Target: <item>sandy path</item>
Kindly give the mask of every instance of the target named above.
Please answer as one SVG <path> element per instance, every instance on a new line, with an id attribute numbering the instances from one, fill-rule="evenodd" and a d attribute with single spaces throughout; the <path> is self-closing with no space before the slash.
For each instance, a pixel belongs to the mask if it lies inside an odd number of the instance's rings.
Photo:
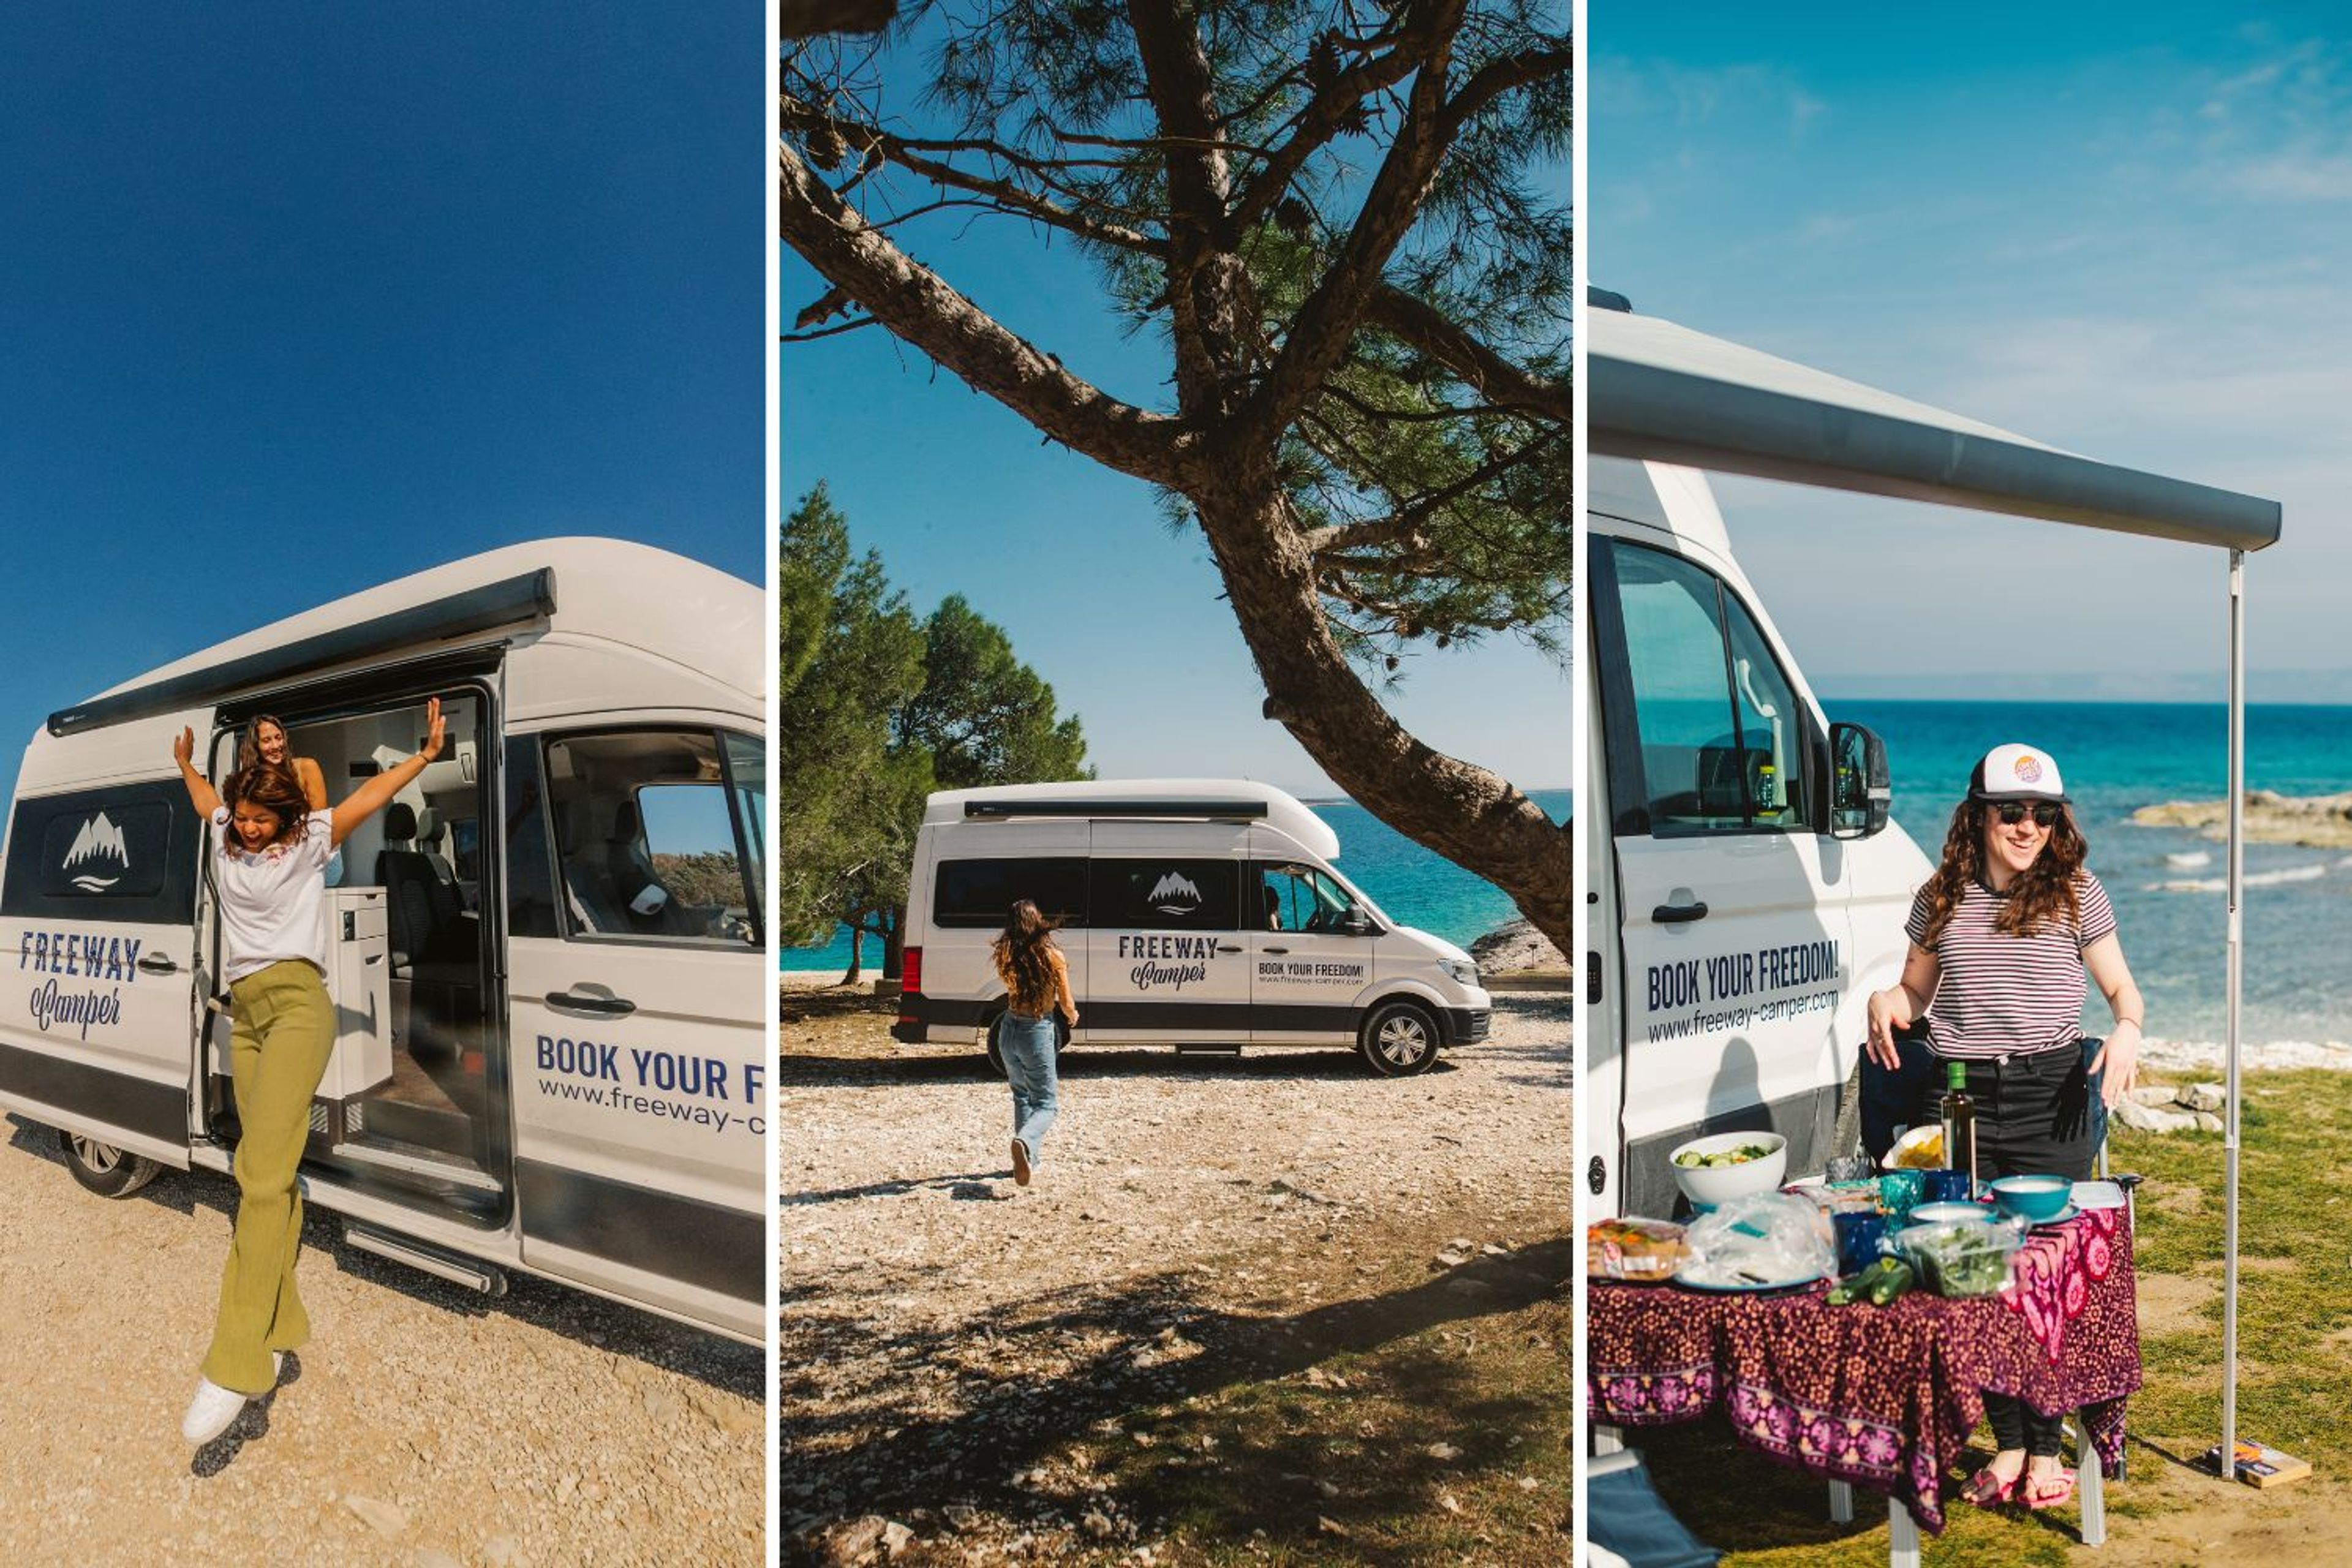
<path id="1" fill-rule="evenodd" d="M 1349 1052 L 1263 1052 L 1231 1059 L 1097 1047 L 1065 1058 L 1065 1110 L 1036 1186 L 1016 1189 L 1008 1173 L 1009 1096 L 971 1050 L 898 1047 L 887 1037 L 888 1013 L 838 994 L 787 996 L 780 1080 L 785 1103 L 782 1401 L 785 1560 L 818 1555 L 825 1531 L 870 1512 L 973 1542 L 1029 1536 L 1041 1552 L 1086 1513 L 1109 1507 L 1120 1535 L 1150 1544 L 1158 1521 L 1125 1519 L 1081 1478 L 1055 1472 L 1064 1440 L 1136 1406 L 1249 1376 L 1306 1370 L 1334 1351 L 1370 1348 L 1441 1322 L 1465 1328 L 1558 1295 L 1569 1272 L 1570 998 L 1557 992 L 1498 996 L 1494 1039 L 1450 1053 L 1425 1077 L 1382 1081 Z"/>
<path id="2" fill-rule="evenodd" d="M 295 1379 L 219 1442 L 191 1451 L 177 1430 L 210 1328 L 235 1193 L 225 1176 L 166 1173 L 130 1199 L 110 1202 L 82 1191 L 61 1165 L 51 1131 L 0 1118 L 0 1321 L 5 1323 L 11 1375 L 0 1384 L 0 1562 L 304 1563 L 441 1568 L 453 1564 L 763 1563 L 764 1367 L 761 1352 L 521 1277 L 508 1298 L 494 1301 L 342 1247 L 339 1226 L 312 1213 L 299 1276 L 316 1334 Z"/>

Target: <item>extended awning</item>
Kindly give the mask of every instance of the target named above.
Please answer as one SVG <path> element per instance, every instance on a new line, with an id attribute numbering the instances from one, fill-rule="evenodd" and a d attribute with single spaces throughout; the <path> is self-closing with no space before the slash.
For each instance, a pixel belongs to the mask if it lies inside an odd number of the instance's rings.
<path id="1" fill-rule="evenodd" d="M 2228 552 L 2228 809 L 2224 1161 L 2225 1201 L 2221 1454 L 2235 1452 L 2242 1081 L 2241 1044 L 2243 854 L 2245 660 L 2244 554 L 2276 542 L 2282 531 L 2281 503 L 2081 458 L 1999 428 L 1633 311 L 1623 296 L 1591 289 L 1585 330 L 1588 444 L 1591 452 L 2086 526 L 2222 548 Z"/>
<path id="2" fill-rule="evenodd" d="M 1600 453 L 2053 521 L 2245 551 L 2263 550 L 2281 536 L 2282 509 L 2278 502 L 2084 458 L 2001 429 L 1660 320 L 1604 306 L 1612 297 L 1595 291 L 1586 327 L 1589 449 Z"/>

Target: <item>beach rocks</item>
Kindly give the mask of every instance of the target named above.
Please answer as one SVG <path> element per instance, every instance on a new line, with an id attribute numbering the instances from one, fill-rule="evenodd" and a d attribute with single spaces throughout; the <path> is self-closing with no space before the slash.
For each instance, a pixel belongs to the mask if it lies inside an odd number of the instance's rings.
<path id="1" fill-rule="evenodd" d="M 1569 963 L 1555 945 L 1524 919 L 1516 919 L 1474 942 L 1468 950 L 1484 976 L 1498 976 L 1527 970 L 1555 971 L 1566 968 Z"/>
<path id="2" fill-rule="evenodd" d="M 2270 790 L 2251 790 L 2245 795 L 2243 818 L 2245 837 L 2251 842 L 2285 843 L 2322 848 L 2352 847 L 2352 793 L 2306 797 L 2287 796 Z M 2227 801 L 2170 802 L 2137 808 L 2131 818 L 2137 825 L 2196 829 L 2208 838 L 2221 839 L 2227 836 Z"/>
<path id="3" fill-rule="evenodd" d="M 2184 1086 L 2152 1084 L 2137 1087 L 2128 1100 L 2110 1113 L 2116 1122 L 2137 1131 L 2159 1134 L 2192 1131 L 2217 1132 L 2225 1130 L 2221 1117 L 2216 1113 L 2226 1105 L 2226 1091 L 2221 1083 L 2201 1082 Z"/>

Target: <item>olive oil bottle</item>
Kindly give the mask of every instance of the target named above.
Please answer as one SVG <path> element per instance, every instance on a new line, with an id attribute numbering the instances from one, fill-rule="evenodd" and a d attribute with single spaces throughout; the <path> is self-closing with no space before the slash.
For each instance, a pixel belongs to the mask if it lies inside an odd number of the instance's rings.
<path id="1" fill-rule="evenodd" d="M 1947 1088 L 1940 1105 L 1946 1167 L 1969 1173 L 1972 1197 L 1977 1188 L 1976 1127 L 1977 1106 L 1965 1089 L 1966 1064 L 1956 1060 L 1947 1063 Z"/>

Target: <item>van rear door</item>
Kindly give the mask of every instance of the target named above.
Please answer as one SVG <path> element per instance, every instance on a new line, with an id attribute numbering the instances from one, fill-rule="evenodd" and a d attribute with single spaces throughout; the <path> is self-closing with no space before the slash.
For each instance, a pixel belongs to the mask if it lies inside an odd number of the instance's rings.
<path id="1" fill-rule="evenodd" d="M 44 1121 L 184 1168 L 188 1162 L 193 1046 L 196 1005 L 194 909 L 205 831 L 176 773 L 20 796 L 11 813 L 0 901 L 0 955 L 14 983 L 0 988 L 0 1100 Z M 169 737 L 184 722 L 205 733 L 210 715 L 195 712 L 133 726 L 143 742 L 152 731 L 152 759 L 169 764 Z"/>
<path id="2" fill-rule="evenodd" d="M 1790 1173 L 1817 1169 L 1835 1112 L 1834 1029 L 1846 987 L 1850 878 L 1845 846 L 1815 828 L 1827 773 L 1826 738 L 1754 616 L 1726 581 L 1695 559 L 1617 540 L 1595 539 L 1591 553 L 1597 660 L 1622 936 L 1622 1201 L 1627 1213 L 1664 1214 L 1676 1194 L 1665 1161 L 1674 1145 L 1702 1131 L 1769 1128 L 1789 1137 Z"/>
<path id="3" fill-rule="evenodd" d="M 765 1158 L 771 1079 L 762 1025 L 774 1002 L 761 921 L 766 790 L 762 743 L 746 732 L 679 725 L 583 730 L 511 737 L 506 745 L 508 936 L 516 1197 L 525 1266 L 749 1340 L 763 1333 L 767 1284 Z"/>

